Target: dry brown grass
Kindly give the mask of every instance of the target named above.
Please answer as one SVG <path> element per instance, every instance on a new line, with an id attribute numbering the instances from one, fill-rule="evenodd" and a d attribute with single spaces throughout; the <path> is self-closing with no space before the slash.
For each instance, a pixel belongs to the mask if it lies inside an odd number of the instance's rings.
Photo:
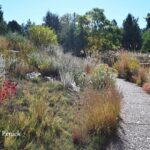
<path id="1" fill-rule="evenodd" d="M 4 37 L 0 37 L 0 50 L 3 50 L 8 49 L 9 45 L 9 41 Z"/>
<path id="2" fill-rule="evenodd" d="M 147 83 L 148 78 L 147 78 L 149 70 L 149 69 L 141 67 L 140 68 L 138 71 L 137 75 L 135 75 L 132 77 L 134 82 L 140 86 L 142 86 L 146 81 Z"/>
<path id="3" fill-rule="evenodd" d="M 119 56 L 119 60 L 116 64 L 115 62 L 114 68 L 115 66 L 115 69 L 117 69 L 119 77 L 124 78 L 125 74 L 125 70 L 126 66 L 128 66 L 129 57 L 128 59 L 129 55 L 127 54 L 129 53 L 121 52 Z"/>
<path id="4" fill-rule="evenodd" d="M 87 89 L 80 93 L 80 101 L 76 115 L 75 123 L 76 125 L 73 131 L 73 139 L 75 142 L 80 141 L 84 141 L 86 137 L 89 133 L 92 134 L 97 134 L 97 135 L 101 134 L 108 135 L 112 133 L 116 128 L 118 124 L 120 108 L 120 95 L 115 88 L 112 88 L 105 90 L 102 92 L 100 92 L 96 90 L 91 89 Z"/>
<path id="5" fill-rule="evenodd" d="M 132 76 L 137 75 L 138 71 L 140 67 L 140 63 L 132 53 L 124 52 L 120 52 L 119 58 L 118 61 L 114 64 L 114 68 L 118 71 L 118 76 L 121 78 L 123 78 L 129 81 L 133 81 Z"/>
<path id="6" fill-rule="evenodd" d="M 27 73 L 29 73 L 37 70 L 32 66 L 31 66 L 26 63 L 22 61 L 23 62 L 19 62 L 11 65 L 10 66 L 8 70 L 13 76 L 20 77 L 25 77 Z"/>
<path id="7" fill-rule="evenodd" d="M 147 92 L 149 95 L 150 93 L 150 83 L 145 83 L 143 86 L 143 90 Z"/>
<path id="8" fill-rule="evenodd" d="M 88 63 L 85 67 L 85 70 L 86 74 L 91 74 L 91 67 Z"/>

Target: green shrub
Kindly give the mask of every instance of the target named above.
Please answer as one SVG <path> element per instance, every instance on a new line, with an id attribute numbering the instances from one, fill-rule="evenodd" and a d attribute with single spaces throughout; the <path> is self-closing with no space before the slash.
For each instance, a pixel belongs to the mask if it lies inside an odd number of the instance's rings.
<path id="1" fill-rule="evenodd" d="M 57 44 L 57 37 L 54 31 L 48 27 L 42 26 L 32 26 L 29 30 L 29 36 L 32 41 L 33 41 L 36 46 L 42 46 L 46 47 L 50 45 L 51 44 Z"/>
<path id="2" fill-rule="evenodd" d="M 96 89 L 100 89 L 107 88 L 113 85 L 114 85 L 115 77 L 116 77 L 116 73 L 115 69 L 111 68 L 107 65 L 103 64 L 100 64 L 102 65 L 96 67 L 93 71 L 91 75 L 91 80 L 92 86 Z"/>
<path id="3" fill-rule="evenodd" d="M 145 52 L 150 52 L 150 29 L 146 31 L 145 32 L 143 35 L 143 42 L 142 51 Z"/>

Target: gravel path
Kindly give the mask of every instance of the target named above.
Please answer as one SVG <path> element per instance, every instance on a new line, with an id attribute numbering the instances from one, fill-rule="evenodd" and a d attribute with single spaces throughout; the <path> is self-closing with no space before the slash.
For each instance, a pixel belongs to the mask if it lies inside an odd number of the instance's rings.
<path id="1" fill-rule="evenodd" d="M 118 137 L 113 138 L 113 140 L 109 145 L 106 150 L 150 150 L 150 95 L 146 94 L 142 89 L 134 84 L 125 81 L 121 79 L 117 79 L 117 85 L 119 89 L 123 96 L 122 103 L 121 114 L 122 122 L 120 123 L 120 127 L 118 131 Z"/>

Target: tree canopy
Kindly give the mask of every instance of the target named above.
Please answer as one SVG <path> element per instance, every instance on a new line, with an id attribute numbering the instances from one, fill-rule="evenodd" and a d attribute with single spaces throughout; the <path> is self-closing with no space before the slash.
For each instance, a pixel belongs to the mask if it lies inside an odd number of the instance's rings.
<path id="1" fill-rule="evenodd" d="M 150 29 L 150 13 L 148 13 L 146 17 L 146 23 L 147 21 L 146 29 Z"/>
<path id="2" fill-rule="evenodd" d="M 150 52 L 150 29 L 149 29 L 146 31 L 145 32 L 143 35 L 143 42 L 142 51 L 145 52 Z"/>
<path id="3" fill-rule="evenodd" d="M 145 18 L 147 23 L 145 29 L 141 30 L 138 24 L 138 20 L 132 14 L 128 14 L 126 18 L 123 22 L 123 27 L 118 27 L 116 19 L 110 20 L 107 18 L 103 9 L 95 8 L 89 11 L 82 15 L 79 15 L 75 13 L 69 14 L 69 13 L 59 16 L 57 14 L 47 11 L 45 16 L 43 18 L 43 22 L 41 25 L 37 25 L 30 20 L 30 19 L 25 23 L 21 25 L 15 20 L 9 21 L 7 25 L 3 15 L 2 7 L 0 5 L 0 35 L 6 35 L 9 31 L 13 32 L 17 32 L 27 38 L 33 41 L 36 45 L 40 45 L 47 46 L 51 43 L 59 43 L 63 47 L 65 52 L 71 52 L 75 55 L 80 56 L 87 53 L 91 54 L 91 53 L 107 51 L 108 50 L 117 50 L 121 48 L 128 50 L 141 50 L 145 49 L 145 51 L 148 51 L 147 47 L 149 39 L 149 34 L 150 24 L 150 14 L 149 12 Z"/>
<path id="4" fill-rule="evenodd" d="M 122 44 L 125 49 L 130 50 L 137 50 L 141 49 L 142 43 L 141 31 L 139 26 L 138 23 L 138 19 L 136 19 L 130 14 L 128 14 L 127 18 L 124 20 L 123 25 L 123 39 Z"/>
<path id="5" fill-rule="evenodd" d="M 9 30 L 13 32 L 21 32 L 21 27 L 18 23 L 17 21 L 13 20 L 11 21 L 9 21 L 8 26 L 7 24 L 8 30 Z"/>
<path id="6" fill-rule="evenodd" d="M 58 15 L 54 14 L 49 11 L 45 14 L 47 15 L 43 18 L 44 24 L 44 25 L 49 27 L 55 30 L 55 32 L 58 32 L 60 28 L 59 17 Z"/>
<path id="7" fill-rule="evenodd" d="M 0 35 L 3 34 L 5 34 L 7 31 L 7 25 L 5 21 L 4 21 L 2 8 L 0 4 Z"/>

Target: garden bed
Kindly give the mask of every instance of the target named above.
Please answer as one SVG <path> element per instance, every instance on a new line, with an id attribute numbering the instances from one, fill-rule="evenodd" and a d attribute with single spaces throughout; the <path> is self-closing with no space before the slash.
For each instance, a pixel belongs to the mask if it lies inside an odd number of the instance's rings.
<path id="1" fill-rule="evenodd" d="M 8 75 L 1 79 L 0 116 L 1 121 L 0 128 L 3 132 L 1 138 L 1 148 L 8 149 L 60 149 L 64 150 L 75 149 L 95 149 L 99 150 L 111 136 L 111 135 L 116 133 L 119 121 L 120 105 L 120 96 L 115 87 L 116 71 L 104 64 L 96 64 L 91 60 L 76 58 L 69 54 L 63 54 L 60 50 L 55 52 L 55 54 L 49 51 L 31 53 L 29 56 L 17 59 L 16 62 L 9 60 L 5 69 Z M 6 136 L 10 134 L 15 136 Z M 28 57 L 27 61 L 24 60 Z"/>

